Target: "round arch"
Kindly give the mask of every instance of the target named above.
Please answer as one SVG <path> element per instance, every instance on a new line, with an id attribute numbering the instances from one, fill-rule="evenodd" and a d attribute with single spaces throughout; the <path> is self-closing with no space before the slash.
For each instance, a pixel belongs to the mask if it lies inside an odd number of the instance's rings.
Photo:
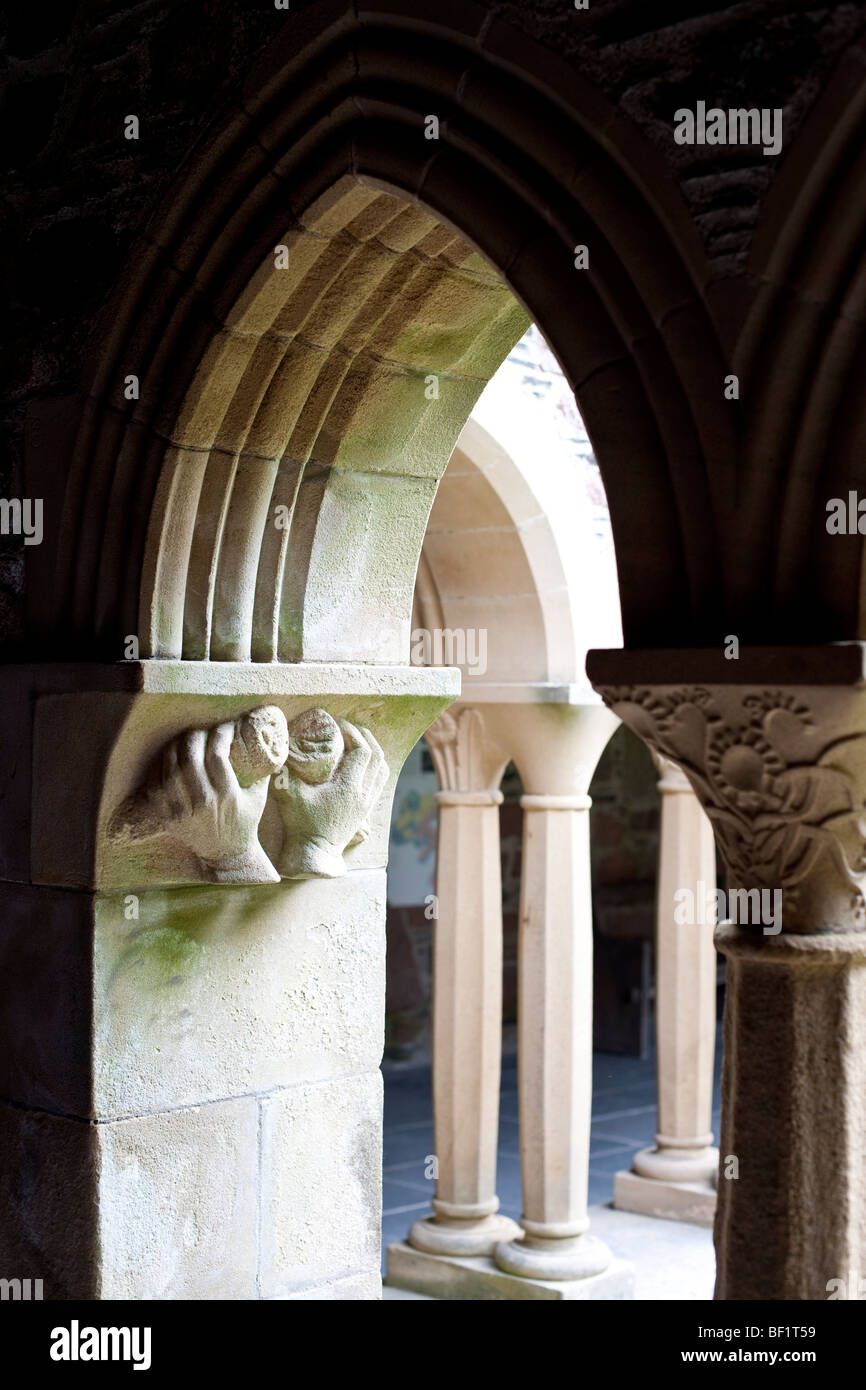
<path id="1" fill-rule="evenodd" d="M 581 478 L 568 476 L 551 440 L 498 437 L 474 415 L 464 428 L 438 488 L 425 535 L 415 593 L 413 643 L 420 632 L 418 657 L 435 631 L 455 633 L 462 640 L 433 655 L 441 663 L 461 665 L 464 673 L 463 696 L 470 698 L 478 677 L 501 686 L 587 686 L 584 669 L 587 650 L 593 646 L 617 646 L 621 642 L 615 570 L 598 571 L 589 514 Z M 489 425 L 498 405 L 495 398 L 484 413 Z M 461 661 L 461 644 L 470 659 Z"/>

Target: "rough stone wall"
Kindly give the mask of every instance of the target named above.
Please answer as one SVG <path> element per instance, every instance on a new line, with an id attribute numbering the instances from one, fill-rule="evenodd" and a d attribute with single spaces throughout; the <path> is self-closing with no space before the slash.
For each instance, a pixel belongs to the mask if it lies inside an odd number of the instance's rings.
<path id="1" fill-rule="evenodd" d="M 680 107 L 693 108 L 698 100 L 723 108 L 764 107 L 784 109 L 784 143 L 790 143 L 844 47 L 866 26 L 866 15 L 860 3 L 825 4 L 802 0 L 748 0 L 733 4 L 718 0 L 591 0 L 589 11 L 576 13 L 565 0 L 535 0 L 531 7 L 520 0 L 496 0 L 492 7 L 501 17 L 566 57 L 636 124 L 675 169 L 684 195 L 717 274 L 737 274 L 743 270 L 761 205 L 779 164 L 750 147 L 677 146 L 672 139 L 673 114 Z"/>
<path id="2" fill-rule="evenodd" d="M 5 93 L 2 113 L 6 254 L 8 270 L 7 367 L 14 396 L 74 389 L 92 315 L 106 297 L 136 236 L 197 138 L 232 97 L 255 56 L 286 20 L 272 6 L 239 4 L 237 0 L 146 0 L 138 5 L 52 3 L 9 10 L 0 66 Z M 139 140 L 124 139 L 124 118 L 135 113 L 141 122 Z M 295 0 L 293 9 L 304 9 L 304 0 Z"/>

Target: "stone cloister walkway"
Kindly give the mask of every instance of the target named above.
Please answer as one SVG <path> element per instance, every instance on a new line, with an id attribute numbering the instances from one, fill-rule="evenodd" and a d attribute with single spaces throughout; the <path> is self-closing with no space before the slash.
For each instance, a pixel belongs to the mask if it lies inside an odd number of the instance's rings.
<path id="1" fill-rule="evenodd" d="M 595 1052 L 593 1058 L 593 1093 L 589 1180 L 590 1228 L 605 1241 L 615 1256 L 633 1261 L 636 1271 L 636 1299 L 711 1299 L 716 1264 L 709 1229 L 614 1210 L 611 1205 L 614 1173 L 629 1168 L 635 1151 L 653 1144 L 656 1124 L 656 1077 L 654 1047 L 645 1059 Z M 434 1152 L 430 1066 L 385 1063 L 382 1251 L 391 1243 L 404 1240 L 410 1224 L 430 1208 L 431 1181 L 425 1178 L 426 1157 Z M 518 1139 L 517 1050 L 506 1032 L 503 1052 L 497 1187 L 502 1213 L 518 1221 L 521 1211 L 520 1166 Z M 713 1132 L 719 1134 L 721 1047 L 721 1025 L 719 1021 L 714 1084 Z M 421 1296 L 385 1287 L 385 1299 L 409 1299 Z"/>

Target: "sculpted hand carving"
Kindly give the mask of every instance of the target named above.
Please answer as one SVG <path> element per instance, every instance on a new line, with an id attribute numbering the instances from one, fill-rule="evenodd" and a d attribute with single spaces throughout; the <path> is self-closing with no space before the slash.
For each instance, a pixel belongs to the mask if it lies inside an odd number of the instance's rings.
<path id="1" fill-rule="evenodd" d="M 369 816 L 384 787 L 389 771 L 382 749 L 370 731 L 343 720 L 337 722 L 323 709 L 308 710 L 288 726 L 282 710 L 268 705 L 210 729 L 190 729 L 171 740 L 150 767 L 142 785 L 117 808 L 108 825 L 108 840 L 119 851 L 157 836 L 169 836 L 193 861 L 192 875 L 205 881 L 246 884 L 270 883 L 285 878 L 335 877 L 347 872 L 342 853 L 369 836 Z M 278 873 L 258 839 L 259 826 L 270 790 L 284 828 Z"/>
<path id="2" fill-rule="evenodd" d="M 258 841 L 257 833 L 273 772 L 284 762 L 288 748 L 288 732 L 284 714 L 271 705 L 210 729 L 193 729 L 175 737 L 152 764 L 144 784 L 117 809 L 108 825 L 108 838 L 117 845 L 123 845 L 167 833 L 193 855 L 205 881 L 247 884 L 278 882 L 280 877 Z"/>
<path id="3" fill-rule="evenodd" d="M 370 731 L 343 720 L 335 721 L 325 710 L 313 708 L 294 720 L 290 727 L 285 764 L 273 780 L 274 796 L 283 821 L 285 837 L 279 863 L 280 874 L 285 878 L 336 877 L 347 872 L 342 853 L 349 847 L 362 842 L 369 833 L 369 816 L 384 787 L 389 771 L 382 749 Z"/>
<path id="4" fill-rule="evenodd" d="M 738 887 L 782 889 L 785 931 L 862 930 L 866 913 L 866 712 L 852 692 L 831 687 L 809 689 L 809 702 L 794 691 L 735 686 L 669 688 L 628 686 L 603 689 L 604 701 L 658 754 L 673 760 L 685 771 L 711 821 L 726 863 Z"/>

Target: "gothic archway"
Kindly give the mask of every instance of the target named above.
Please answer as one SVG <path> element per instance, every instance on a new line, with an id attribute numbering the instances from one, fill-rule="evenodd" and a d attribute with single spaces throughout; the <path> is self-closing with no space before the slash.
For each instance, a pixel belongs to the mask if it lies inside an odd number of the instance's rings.
<path id="1" fill-rule="evenodd" d="M 150 225 L 100 328 L 101 339 L 67 487 L 63 533 L 42 626 L 116 653 L 119 634 L 134 630 L 144 571 L 143 649 L 232 658 L 246 654 L 252 612 L 273 605 L 272 564 L 256 598 L 259 571 L 248 533 L 223 532 L 223 579 L 214 578 L 207 544 L 188 570 L 199 613 L 179 637 L 179 577 L 167 612 L 155 600 L 153 549 L 145 559 L 147 526 L 174 487 L 171 451 L 191 444 L 183 432 L 202 371 L 218 369 L 220 416 L 191 447 L 217 446 L 221 420 L 249 422 L 250 395 L 261 395 L 274 355 L 262 341 L 251 371 L 237 363 L 237 334 L 267 335 L 281 312 L 289 335 L 316 302 L 325 336 L 336 342 L 340 309 L 327 295 L 346 261 L 321 278 L 313 271 L 292 303 L 272 303 L 274 247 L 304 239 L 311 208 L 325 218 L 313 235 L 339 234 L 342 179 L 358 180 L 367 198 L 401 196 L 435 217 L 443 239 L 453 227 L 483 253 L 546 332 L 578 396 L 605 480 L 615 533 L 627 644 L 688 642 L 726 606 L 725 537 L 733 504 L 734 416 L 722 397 L 723 357 L 702 293 L 704 253 L 669 172 L 631 126 L 569 68 L 470 4 L 457 31 L 431 7 L 351 8 L 341 0 L 297 16 L 251 77 L 235 111 L 201 141 Z M 272 376 L 264 410 L 272 420 L 292 412 L 305 378 L 300 368 Z M 328 468 L 338 461 L 348 418 L 335 412 L 319 437 L 305 440 L 311 463 Z M 210 644 L 207 603 L 223 582 L 244 614 L 239 630 L 218 622 Z M 261 649 L 292 659 L 306 651 L 296 632 L 281 646 L 263 637 Z M 430 479 L 442 471 L 454 440 L 449 427 L 426 467 Z M 396 275 L 379 309 L 386 319 L 406 287 Z M 424 395 L 403 410 L 404 439 L 413 436 L 412 415 L 424 413 Z M 131 372 L 142 381 L 140 401 L 126 403 L 122 383 Z M 575 269 L 575 245 L 590 247 L 590 270 Z M 175 529 L 166 540 L 171 557 L 190 548 Z M 326 641 L 306 654 L 348 655 Z M 439 120 L 438 141 L 424 138 L 430 113 Z M 478 379 L 496 367 L 488 346 Z M 201 529 L 222 525 L 219 507 Z M 502 357 L 510 344 L 503 328 L 497 350 Z M 689 518 L 706 518 L 698 535 Z"/>

